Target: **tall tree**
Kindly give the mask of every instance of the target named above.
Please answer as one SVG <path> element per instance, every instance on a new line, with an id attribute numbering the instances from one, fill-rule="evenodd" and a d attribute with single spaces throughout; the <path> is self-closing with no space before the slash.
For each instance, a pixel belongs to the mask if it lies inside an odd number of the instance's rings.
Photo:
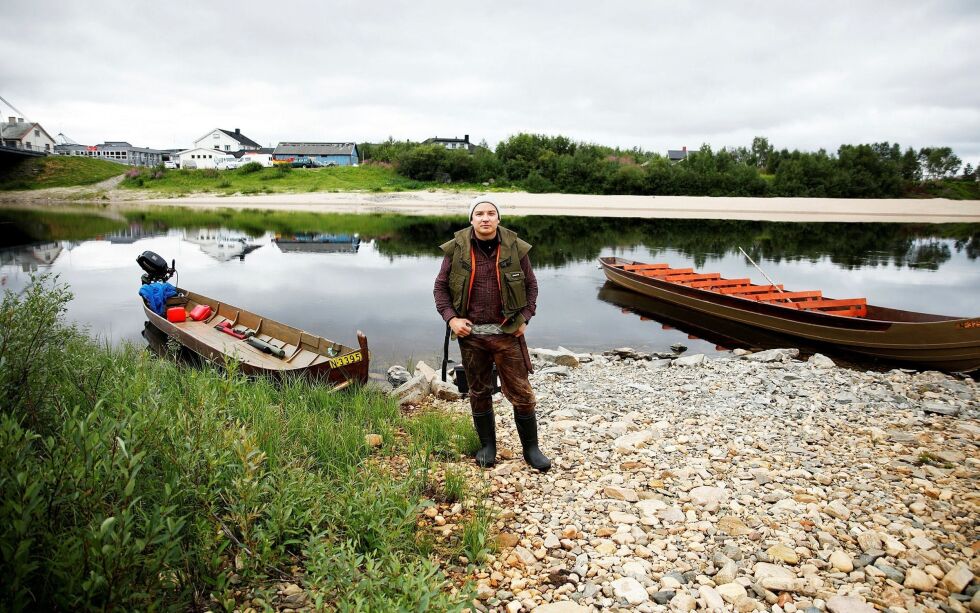
<path id="1" fill-rule="evenodd" d="M 752 144 L 751 149 L 756 167 L 762 170 L 768 170 L 770 165 L 773 149 L 766 137 L 754 137 Z"/>
<path id="2" fill-rule="evenodd" d="M 937 147 L 933 148 L 921 148 L 919 156 L 925 166 L 927 179 L 940 179 L 954 176 L 956 172 L 961 166 L 961 159 L 955 155 L 950 147 Z"/>

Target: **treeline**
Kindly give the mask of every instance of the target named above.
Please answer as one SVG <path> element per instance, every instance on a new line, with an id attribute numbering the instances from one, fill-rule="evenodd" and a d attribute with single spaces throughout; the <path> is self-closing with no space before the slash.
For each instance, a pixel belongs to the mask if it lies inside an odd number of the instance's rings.
<path id="1" fill-rule="evenodd" d="M 889 142 L 841 146 L 836 153 L 777 150 L 764 138 L 756 137 L 750 147 L 712 149 L 708 144 L 687 153 L 678 160 L 636 148 L 626 150 L 573 141 L 565 137 L 521 133 L 499 143 L 494 151 L 483 144 L 471 152 L 390 139 L 385 143 L 360 145 L 365 163 L 392 164 L 400 174 L 416 180 L 515 186 L 531 192 L 648 195 L 732 196 L 767 196 L 857 198 L 937 196 L 956 198 L 980 198 L 976 171 L 969 163 L 965 167 L 950 147 L 923 148 L 918 151 Z"/>

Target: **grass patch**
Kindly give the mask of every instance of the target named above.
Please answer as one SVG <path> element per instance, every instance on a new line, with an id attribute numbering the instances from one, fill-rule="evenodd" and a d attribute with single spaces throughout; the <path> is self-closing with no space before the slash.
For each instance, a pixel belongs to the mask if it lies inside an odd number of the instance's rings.
<path id="1" fill-rule="evenodd" d="M 230 188 L 232 192 L 251 193 L 264 189 L 284 193 L 362 191 L 378 193 L 396 191 L 408 191 L 428 189 L 445 189 L 448 185 L 441 183 L 416 181 L 398 174 L 394 169 L 380 165 L 344 166 L 325 168 L 302 169 L 281 165 L 271 168 L 256 168 L 250 164 L 236 170 L 220 171 L 211 169 L 199 170 L 166 170 L 160 179 L 149 181 L 146 176 L 127 178 L 121 186 L 132 189 L 148 189 L 162 194 L 181 195 L 188 193 L 209 192 L 219 189 L 219 177 L 222 186 Z M 479 184 L 451 184 L 452 189 L 484 191 L 490 189 Z"/>
<path id="2" fill-rule="evenodd" d="M 925 182 L 916 190 L 912 190 L 912 195 L 943 198 L 955 200 L 980 200 L 980 182 L 970 180 L 950 179 L 939 181 L 931 181 Z"/>
<path id="3" fill-rule="evenodd" d="M 331 610 L 460 610 L 469 594 L 449 584 L 421 513 L 428 500 L 419 493 L 419 481 L 429 482 L 435 446 L 449 455 L 448 441 L 461 440 L 455 420 L 447 421 L 444 433 L 431 418 L 418 428 L 388 397 L 363 389 L 336 395 L 297 379 L 277 385 L 266 379 L 248 380 L 232 366 L 226 370 L 186 368 L 131 346 L 115 349 L 100 345 L 62 320 L 70 292 L 50 277 L 40 277 L 20 295 L 7 293 L 0 308 L 0 552 L 5 570 L 0 600 L 5 610 L 151 609 L 186 610 L 277 609 L 289 606 L 275 590 L 280 581 L 301 585 L 307 606 Z M 365 444 L 365 433 L 379 433 L 384 441 L 380 451 Z M 400 449 L 416 449 L 415 460 L 398 455 Z"/>
<path id="4" fill-rule="evenodd" d="M 71 156 L 48 156 L 41 158 L 27 158 L 0 171 L 0 190 L 30 190 L 55 187 L 66 187 L 90 185 L 122 174 L 128 170 L 126 166 L 100 159 Z"/>

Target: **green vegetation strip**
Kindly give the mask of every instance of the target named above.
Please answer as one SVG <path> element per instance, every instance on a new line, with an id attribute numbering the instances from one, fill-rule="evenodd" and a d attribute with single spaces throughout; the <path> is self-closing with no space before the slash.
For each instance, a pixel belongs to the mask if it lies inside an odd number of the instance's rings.
<path id="1" fill-rule="evenodd" d="M 134 169 L 122 183 L 122 187 L 136 189 L 147 189 L 157 193 L 176 196 L 202 192 L 208 192 L 229 195 L 240 194 L 245 195 L 269 193 L 337 192 L 359 191 L 383 192 L 446 188 L 446 184 L 429 181 L 419 181 L 400 175 L 389 166 L 377 164 L 355 167 L 337 167 L 306 169 L 294 169 L 287 166 L 264 168 L 257 164 L 250 164 L 234 170 L 218 170 L 214 169 L 190 170 Z M 487 188 L 477 184 L 459 183 L 451 185 L 452 190 L 479 190 Z"/>
<path id="2" fill-rule="evenodd" d="M 29 190 L 56 187 L 66 187 L 91 185 L 122 174 L 129 168 L 109 161 L 85 157 L 49 156 L 42 158 L 29 158 L 4 169 L 0 174 L 0 191 L 13 190 Z"/>
<path id="3" fill-rule="evenodd" d="M 455 560 L 462 554 L 477 562 L 486 552 L 491 517 L 480 493 L 460 479 L 460 454 L 472 452 L 478 444 L 466 418 L 430 412 L 406 419 L 388 397 L 363 389 L 336 395 L 302 381 L 247 380 L 234 369 L 186 368 L 131 346 L 112 351 L 62 320 L 70 291 L 40 277 L 19 296 L 8 292 L 0 308 L 0 551 L 5 569 L 0 598 L 4 610 L 221 610 L 286 607 L 275 587 L 283 580 L 301 585 L 311 606 L 333 610 L 458 610 L 469 600 L 468 588 L 453 587 L 438 560 Z M 462 500 L 466 510 L 457 535 L 440 542 L 420 519 L 420 511 L 435 500 Z M 381 448 L 371 447 L 367 433 L 380 436 Z"/>

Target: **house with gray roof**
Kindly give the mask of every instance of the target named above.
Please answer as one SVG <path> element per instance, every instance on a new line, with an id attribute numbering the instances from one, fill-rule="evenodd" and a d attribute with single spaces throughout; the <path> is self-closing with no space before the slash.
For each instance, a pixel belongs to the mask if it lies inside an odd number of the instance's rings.
<path id="1" fill-rule="evenodd" d="M 92 146 L 81 145 L 77 143 L 70 143 L 55 145 L 54 152 L 58 155 L 92 157 L 134 166 L 146 166 L 150 167 L 162 164 L 166 151 L 143 147 L 136 147 L 125 141 L 107 141 L 101 144 Z"/>
<path id="2" fill-rule="evenodd" d="M 251 151 L 258 150 L 262 147 L 258 143 L 242 134 L 239 128 L 232 131 L 221 129 L 215 129 L 194 141 L 194 148 L 204 148 L 217 150 L 232 153 L 240 151 Z"/>
<path id="3" fill-rule="evenodd" d="M 673 163 L 679 162 L 685 160 L 689 155 L 689 151 L 685 145 L 681 150 L 668 150 L 667 155 L 668 160 Z"/>
<path id="4" fill-rule="evenodd" d="M 314 166 L 353 166 L 359 164 L 359 155 L 355 144 L 351 142 L 335 142 L 331 143 L 325 142 L 280 142 L 273 152 L 273 160 L 284 162 L 290 162 L 310 160 Z"/>
<path id="5" fill-rule="evenodd" d="M 426 139 L 422 144 L 429 145 L 435 144 L 450 150 L 464 150 L 473 153 L 477 146 L 470 143 L 469 136 L 467 133 L 462 139 L 457 137 L 449 138 L 436 136 L 436 137 Z"/>
<path id="6" fill-rule="evenodd" d="M 48 134 L 40 124 L 11 116 L 8 121 L 0 124 L 0 145 L 25 150 L 52 153 L 56 144 L 55 140 Z"/>

